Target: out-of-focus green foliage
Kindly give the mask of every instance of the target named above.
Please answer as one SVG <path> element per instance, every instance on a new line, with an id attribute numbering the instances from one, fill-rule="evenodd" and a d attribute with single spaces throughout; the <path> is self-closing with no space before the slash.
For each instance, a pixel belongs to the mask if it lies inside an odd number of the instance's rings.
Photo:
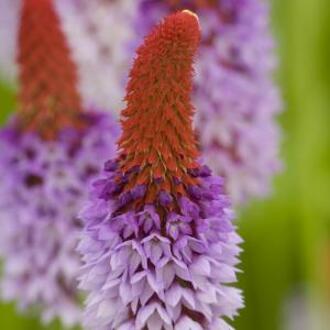
<path id="1" fill-rule="evenodd" d="M 314 291 L 323 291 L 318 282 L 322 266 L 320 259 L 321 248 L 329 237 L 330 205 L 329 201 L 330 163 L 330 97 L 329 88 L 330 52 L 328 39 L 330 28 L 329 12 L 330 6 L 328 0 L 273 0 L 273 26 L 279 42 L 279 53 L 281 60 L 279 79 L 282 89 L 286 110 L 280 118 L 284 130 L 283 153 L 286 168 L 282 176 L 277 179 L 275 193 L 270 200 L 257 203 L 241 214 L 241 232 L 246 242 L 242 268 L 244 269 L 241 279 L 245 291 L 247 308 L 243 311 L 237 323 L 237 330 L 282 330 L 284 302 L 295 290 L 306 287 Z"/>
<path id="2" fill-rule="evenodd" d="M 279 80 L 283 92 L 285 111 L 280 119 L 284 131 L 283 152 L 285 167 L 283 174 L 276 179 L 273 196 L 267 200 L 255 202 L 239 215 L 239 223 L 240 231 L 245 240 L 240 287 L 244 288 L 247 306 L 242 312 L 236 323 L 237 330 L 284 330 L 282 323 L 284 303 L 290 294 L 300 287 L 309 287 L 316 292 L 322 293 L 323 288 L 320 280 L 322 273 L 321 249 L 329 239 L 330 223 L 329 183 L 330 177 L 330 80 L 328 73 L 330 69 L 330 45 L 329 41 L 330 29 L 330 5 L 328 0 L 273 0 L 273 20 L 274 32 L 278 39 L 281 62 Z M 0 306 L 0 329 L 9 330 L 54 330 L 61 329 L 58 325 L 46 328 L 41 327 L 35 319 L 16 315 L 12 306 Z M 10 89 L 0 82 L 0 122 L 14 105 L 13 94 Z"/>
<path id="3" fill-rule="evenodd" d="M 4 83 L 0 81 L 0 123 L 2 124 L 5 120 L 10 112 L 14 109 L 15 102 L 14 93 L 12 89 Z"/>

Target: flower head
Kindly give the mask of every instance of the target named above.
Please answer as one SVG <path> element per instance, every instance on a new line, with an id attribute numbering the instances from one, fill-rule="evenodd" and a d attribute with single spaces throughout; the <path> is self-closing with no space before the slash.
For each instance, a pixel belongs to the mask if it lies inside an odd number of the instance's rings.
<path id="1" fill-rule="evenodd" d="M 236 281 L 240 237 L 235 233 L 229 201 L 223 190 L 222 180 L 212 175 L 209 169 L 197 161 L 198 153 L 192 127 L 193 108 L 190 99 L 192 84 L 192 65 L 200 38 L 200 26 L 196 15 L 188 11 L 182 11 L 169 16 L 152 31 L 138 50 L 127 88 L 127 106 L 122 113 L 122 135 L 119 141 L 119 154 L 117 158 L 105 163 L 103 175 L 94 183 L 90 200 L 81 213 L 85 227 L 79 247 L 85 263 L 79 285 L 88 293 L 84 321 L 87 329 L 146 329 L 150 330 L 161 329 L 231 329 L 224 319 L 233 317 L 242 306 L 241 292 L 228 284 Z"/>
<path id="2" fill-rule="evenodd" d="M 58 316 L 67 326 L 80 322 L 81 308 L 76 278 L 80 265 L 79 256 L 75 250 L 82 224 L 76 215 L 86 194 L 84 187 L 100 170 L 99 161 L 114 154 L 114 143 L 119 130 L 110 116 L 100 113 L 83 111 L 76 87 L 76 73 L 51 0 L 25 0 L 23 4 L 19 37 L 19 51 L 20 87 L 18 112 L 0 133 L 0 197 L 0 216 L 1 220 L 0 253 L 4 260 L 3 273 L 1 280 L 1 297 L 6 300 L 16 300 L 20 309 L 35 307 L 40 311 L 44 322 L 49 322 Z"/>
<path id="3" fill-rule="evenodd" d="M 276 64 L 273 41 L 269 33 L 267 4 L 260 0 L 140 0 L 134 27 L 142 35 L 162 16 L 174 10 L 186 8 L 196 11 L 200 18 L 202 29 L 201 45 L 196 64 L 196 77 L 194 85 L 194 100 L 198 110 L 195 125 L 199 137 L 201 154 L 205 160 L 216 173 L 225 177 L 226 189 L 236 204 L 241 204 L 254 197 L 263 197 L 269 192 L 273 175 L 280 170 L 280 162 L 278 158 L 279 130 L 275 117 L 281 106 L 277 88 L 272 81 L 272 74 Z"/>

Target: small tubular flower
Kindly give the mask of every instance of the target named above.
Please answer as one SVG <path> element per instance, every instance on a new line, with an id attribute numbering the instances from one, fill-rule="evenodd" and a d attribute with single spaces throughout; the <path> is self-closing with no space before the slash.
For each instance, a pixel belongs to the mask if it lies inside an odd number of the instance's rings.
<path id="1" fill-rule="evenodd" d="M 267 2 L 259 0 L 140 0 L 134 26 L 139 35 L 143 35 L 161 16 L 173 11 L 186 8 L 197 12 L 200 18 L 202 29 L 201 47 L 196 62 L 196 77 L 194 83 L 194 101 L 198 109 L 195 126 L 200 142 L 200 150 L 205 160 L 214 172 L 224 177 L 226 190 L 236 204 L 243 204 L 254 197 L 264 197 L 269 193 L 273 176 L 282 168 L 278 154 L 280 135 L 276 117 L 281 108 L 281 103 L 278 90 L 272 80 L 273 72 L 276 66 L 276 58 L 274 54 L 274 43 L 269 31 L 269 15 Z"/>
<path id="2" fill-rule="evenodd" d="M 76 85 L 77 81 L 75 67 L 71 60 L 67 44 L 59 25 L 59 21 L 51 0 L 25 0 L 22 7 L 18 42 L 19 48 L 18 56 L 20 88 L 18 99 L 18 111 L 0 132 L 0 215 L 1 221 L 0 244 L 0 254 L 4 261 L 1 282 L 1 297 L 6 300 L 16 300 L 19 309 L 36 308 L 41 312 L 43 321 L 47 323 L 58 317 L 69 326 L 80 322 L 81 310 L 79 293 L 77 289 L 76 276 L 81 264 L 76 246 L 82 224 L 76 215 L 86 195 L 84 187 L 100 170 L 99 161 L 108 156 L 114 155 L 116 139 L 119 131 L 113 119 L 108 115 L 100 112 L 84 111 Z"/>
<path id="3" fill-rule="evenodd" d="M 171 15 L 153 29 L 137 52 L 137 56 L 130 73 L 126 97 L 127 106 L 122 112 L 122 134 L 118 143 L 119 153 L 117 157 L 106 162 L 103 173 L 98 180 L 94 181 L 90 199 L 81 212 L 84 223 L 84 231 L 78 248 L 83 257 L 84 265 L 81 271 L 80 286 L 87 294 L 84 322 L 85 329 L 150 330 L 172 329 L 179 330 L 199 329 L 220 330 L 232 329 L 225 319 L 234 317 L 243 304 L 240 290 L 230 286 L 236 279 L 240 239 L 232 222 L 233 216 L 229 200 L 224 191 L 222 178 L 213 175 L 208 167 L 198 161 L 199 154 L 192 127 L 192 118 L 194 111 L 190 98 L 192 89 L 193 61 L 200 39 L 200 28 L 197 16 L 189 11 L 182 11 Z"/>

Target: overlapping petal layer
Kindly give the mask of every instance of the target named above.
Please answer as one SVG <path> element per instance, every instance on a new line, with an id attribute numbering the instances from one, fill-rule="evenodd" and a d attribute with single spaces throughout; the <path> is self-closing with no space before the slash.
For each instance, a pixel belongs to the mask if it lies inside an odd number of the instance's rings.
<path id="1" fill-rule="evenodd" d="M 94 113 L 85 116 L 90 125 L 84 133 L 72 129 L 61 132 L 59 139 L 51 142 L 45 142 L 35 134 L 22 134 L 16 130 L 16 125 L 12 124 L 1 130 L 0 137 L 0 216 L 1 220 L 0 243 L 0 254 L 4 261 L 1 282 L 1 297 L 6 300 L 16 300 L 18 307 L 23 310 L 34 307 L 41 311 L 43 321 L 47 323 L 58 316 L 67 326 L 80 322 L 81 310 L 76 278 L 81 262 L 76 247 L 82 224 L 76 215 L 86 196 L 85 187 L 100 170 L 99 162 L 109 155 L 114 155 L 114 142 L 118 134 L 117 126 L 108 114 Z"/>
<path id="2" fill-rule="evenodd" d="M 233 216 L 228 198 L 223 194 L 223 180 L 213 176 L 205 168 L 200 168 L 193 174 L 200 179 L 200 185 L 194 187 L 188 197 L 181 197 L 178 201 L 180 208 L 169 213 L 160 200 L 152 204 L 148 204 L 137 211 L 115 212 L 123 206 L 117 196 L 121 188 L 114 182 L 117 175 L 115 166 L 108 166 L 101 179 L 95 182 L 90 203 L 85 207 L 81 215 L 85 222 L 85 230 L 79 248 L 85 264 L 80 282 L 81 288 L 89 292 L 84 321 L 85 329 L 144 329 L 153 330 L 170 329 L 183 330 L 192 329 L 227 330 L 231 328 L 224 319 L 234 317 L 243 305 L 240 290 L 229 286 L 236 280 L 240 238 L 236 233 L 232 221 Z M 125 206 L 131 205 L 139 196 L 133 197 Z"/>

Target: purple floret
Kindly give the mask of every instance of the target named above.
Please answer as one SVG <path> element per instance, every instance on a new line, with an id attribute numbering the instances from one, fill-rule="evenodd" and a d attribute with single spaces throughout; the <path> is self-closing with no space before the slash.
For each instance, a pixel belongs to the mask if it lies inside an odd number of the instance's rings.
<path id="1" fill-rule="evenodd" d="M 58 317 L 68 326 L 81 322 L 81 309 L 76 279 L 81 263 L 76 247 L 82 224 L 76 214 L 87 196 L 85 188 L 94 176 L 100 172 L 102 161 L 115 153 L 115 143 L 120 130 L 108 114 L 95 113 L 87 115 L 90 125 L 83 133 L 71 130 L 62 131 L 57 141 L 47 142 L 40 139 L 37 135 L 30 133 L 20 133 L 15 127 L 14 121 L 0 131 L 0 220 L 1 224 L 0 239 L 0 254 L 4 261 L 1 282 L 1 297 L 7 301 L 16 300 L 19 309 L 36 308 L 41 312 L 43 321 L 47 323 Z"/>
<path id="2" fill-rule="evenodd" d="M 81 213 L 85 228 L 78 248 L 83 257 L 84 265 L 80 279 L 80 287 L 88 293 L 83 323 L 86 329 L 147 330 L 227 330 L 232 329 L 226 320 L 234 317 L 243 305 L 241 291 L 231 286 L 236 280 L 237 266 L 241 240 L 235 230 L 230 202 L 224 193 L 222 180 L 206 172 L 203 166 L 193 174 L 200 180 L 198 186 L 201 198 L 177 196 L 162 191 L 154 204 L 144 204 L 136 208 L 131 207 L 135 201 L 118 202 L 118 194 L 113 194 L 109 200 L 105 200 L 100 193 L 104 187 L 113 185 L 120 170 L 109 171 L 107 166 L 101 178 L 93 188 L 90 200 Z M 178 209 L 169 211 L 168 207 L 169 200 L 175 201 Z"/>

